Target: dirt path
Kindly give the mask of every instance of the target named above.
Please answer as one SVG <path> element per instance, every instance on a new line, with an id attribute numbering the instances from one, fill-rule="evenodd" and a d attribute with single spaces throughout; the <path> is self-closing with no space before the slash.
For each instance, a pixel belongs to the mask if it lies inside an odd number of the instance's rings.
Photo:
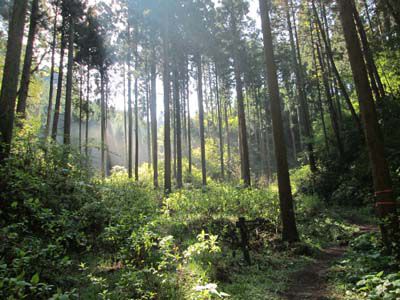
<path id="1" fill-rule="evenodd" d="M 316 261 L 304 269 L 294 273 L 290 279 L 289 287 L 283 296 L 283 299 L 292 300 L 326 300 L 331 299 L 327 281 L 327 275 L 329 268 L 335 260 L 337 260 L 341 258 L 349 247 L 344 245 L 342 246 L 333 246 L 322 250 L 321 254 L 317 257 Z M 368 225 L 358 225 L 360 230 L 357 235 L 377 230 L 375 227 Z"/>

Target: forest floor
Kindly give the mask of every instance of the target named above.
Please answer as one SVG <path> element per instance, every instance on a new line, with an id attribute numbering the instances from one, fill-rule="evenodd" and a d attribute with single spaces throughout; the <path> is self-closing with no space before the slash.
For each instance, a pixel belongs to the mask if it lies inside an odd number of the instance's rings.
<path id="1" fill-rule="evenodd" d="M 287 289 L 283 295 L 283 299 L 292 300 L 319 300 L 338 299 L 333 294 L 329 282 L 328 277 L 330 269 L 333 263 L 343 257 L 348 248 L 348 242 L 322 249 L 320 253 L 314 262 L 302 269 L 292 274 L 289 280 Z M 354 235 L 358 236 L 362 234 L 376 231 L 378 229 L 371 225 L 363 225 L 355 224 L 360 230 Z"/>

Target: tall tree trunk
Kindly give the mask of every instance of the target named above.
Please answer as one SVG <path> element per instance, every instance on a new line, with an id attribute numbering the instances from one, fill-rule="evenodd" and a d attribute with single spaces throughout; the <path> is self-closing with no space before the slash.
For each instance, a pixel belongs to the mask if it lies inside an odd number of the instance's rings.
<path id="1" fill-rule="evenodd" d="M 202 59 L 200 54 L 196 54 L 195 58 L 194 58 L 197 65 L 197 92 L 198 96 L 199 118 L 200 139 L 201 153 L 201 159 L 202 179 L 202 183 L 205 187 L 207 183 L 206 168 L 205 143 L 204 130 L 204 119 L 203 96 L 203 86 Z"/>
<path id="2" fill-rule="evenodd" d="M 132 145 L 133 130 L 132 109 L 132 89 L 131 91 L 132 85 L 131 63 L 131 56 L 129 53 L 127 57 L 128 79 L 128 102 L 127 106 L 128 106 L 127 110 L 128 114 L 128 178 L 132 178 Z"/>
<path id="3" fill-rule="evenodd" d="M 370 161 L 372 169 L 372 174 L 376 199 L 376 205 L 379 215 L 382 219 L 381 226 L 381 233 L 387 249 L 392 249 L 392 242 L 398 242 L 399 230 L 399 224 L 396 207 L 396 200 L 393 193 L 393 188 L 388 164 L 385 157 L 383 136 L 380 129 L 373 97 L 369 83 L 368 76 L 362 53 L 360 42 L 358 38 L 356 28 L 353 19 L 351 2 L 346 0 L 338 0 L 340 16 L 352 71 L 356 89 L 358 95 L 361 114 L 364 125 L 366 143 L 368 148 Z"/>
<path id="4" fill-rule="evenodd" d="M 105 179 L 105 150 L 106 144 L 105 146 L 106 126 L 106 114 L 105 93 L 105 72 L 103 68 L 101 68 L 100 71 L 100 91 L 101 97 L 100 101 L 101 115 L 101 164 L 101 177 Z"/>
<path id="5" fill-rule="evenodd" d="M 223 180 L 225 176 L 224 163 L 224 145 L 222 123 L 222 112 L 220 95 L 219 90 L 219 81 L 217 65 L 215 63 L 215 81 L 216 87 L 215 85 L 216 93 L 217 110 L 218 120 L 218 129 L 219 141 L 220 159 L 220 163 L 221 177 Z"/>
<path id="6" fill-rule="evenodd" d="M 316 172 L 317 170 L 313 148 L 313 138 L 310 118 L 308 105 L 305 93 L 304 92 L 304 81 L 302 72 L 301 67 L 301 57 L 300 50 L 298 44 L 297 33 L 296 36 L 296 44 L 293 33 L 290 11 L 289 6 L 289 1 L 285 0 L 286 11 L 287 19 L 287 23 L 289 32 L 290 42 L 292 50 L 292 58 L 295 70 L 296 83 L 299 100 L 301 114 L 303 127 L 303 131 L 305 135 L 308 153 L 308 158 L 311 172 Z"/>
<path id="7" fill-rule="evenodd" d="M 228 110 L 228 100 L 226 96 L 225 95 L 224 108 L 225 127 L 226 129 L 227 147 L 227 171 L 228 177 L 230 177 L 231 163 L 231 152 L 230 133 L 229 121 Z"/>
<path id="8" fill-rule="evenodd" d="M 168 12 L 167 12 L 165 29 L 163 43 L 163 77 L 164 99 L 164 192 L 168 195 L 171 191 L 172 186 L 171 185 L 171 137 L 170 133 L 171 129 L 170 110 L 170 69 L 169 64 L 170 60 L 169 49 L 169 27 Z"/>
<path id="9" fill-rule="evenodd" d="M 52 128 L 52 134 L 51 136 L 54 141 L 56 141 L 58 130 L 58 126 L 60 111 L 63 82 L 64 68 L 64 58 L 66 45 L 66 41 L 65 28 L 66 22 L 65 17 L 63 17 L 62 26 L 61 30 L 62 30 L 61 42 L 60 57 L 58 77 L 57 89 L 55 105 L 54 112 Z"/>
<path id="10" fill-rule="evenodd" d="M 17 114 L 20 119 L 26 119 L 26 105 L 28 96 L 29 88 L 31 73 L 31 68 L 33 56 L 33 51 L 35 39 L 37 31 L 37 26 L 39 18 L 39 0 L 33 0 L 31 4 L 31 9 L 30 24 L 25 55 L 23 68 L 21 78 L 18 101 L 17 106 Z"/>
<path id="11" fill-rule="evenodd" d="M 80 72 L 79 92 L 79 126 L 78 143 L 79 151 L 80 155 L 82 151 L 82 121 L 83 117 L 82 113 L 83 113 L 82 109 L 83 99 L 83 69 L 81 69 Z"/>
<path id="12" fill-rule="evenodd" d="M 86 90 L 86 117 L 85 136 L 85 154 L 86 158 L 88 158 L 88 154 L 89 144 L 88 145 L 89 139 L 89 126 L 90 106 L 90 67 L 88 63 L 87 70 L 87 80 L 86 85 L 87 83 Z"/>
<path id="13" fill-rule="evenodd" d="M 179 76 L 177 66 L 177 62 L 176 59 L 174 63 L 173 78 L 173 96 L 175 104 L 175 109 L 174 113 L 175 115 L 175 119 L 176 153 L 176 173 L 177 187 L 181 189 L 183 185 L 182 178 L 182 148 L 181 125 L 181 115 L 180 106 L 179 83 Z"/>
<path id="14" fill-rule="evenodd" d="M 352 0 L 353 12 L 354 19 L 355 21 L 360 38 L 367 69 L 371 83 L 371 87 L 374 92 L 377 103 L 381 106 L 384 96 L 385 98 L 385 91 L 377 69 L 373 56 L 371 49 L 370 50 L 368 39 L 362 22 L 354 2 L 354 0 Z"/>
<path id="15" fill-rule="evenodd" d="M 361 136 L 363 135 L 363 131 L 360 120 L 353 106 L 350 98 L 348 94 L 345 86 L 343 82 L 337 69 L 336 64 L 334 60 L 332 51 L 327 38 L 325 31 L 323 27 L 316 8 L 314 0 L 312 0 L 312 7 L 314 14 L 315 19 L 324 44 L 327 56 L 329 60 L 335 76 L 337 80 L 342 93 L 345 99 L 347 106 L 350 111 L 354 121 L 356 124 Z"/>
<path id="16" fill-rule="evenodd" d="M 324 87 L 325 88 L 326 98 L 329 110 L 332 127 L 332 128 L 334 132 L 340 157 L 343 158 L 344 156 L 344 150 L 343 143 L 341 137 L 336 110 L 334 109 L 332 96 L 330 87 L 329 83 L 328 74 L 324 65 L 324 60 L 323 62 L 322 56 L 319 45 L 317 45 L 317 50 L 319 62 L 321 68 Z"/>
<path id="17" fill-rule="evenodd" d="M 270 94 L 270 103 L 273 126 L 273 132 L 275 144 L 275 152 L 277 163 L 277 169 L 279 192 L 281 217 L 282 221 L 282 238 L 284 241 L 293 242 L 299 240 L 296 224 L 293 203 L 287 160 L 283 129 L 283 125 L 281 113 L 279 89 L 277 77 L 277 71 L 274 59 L 274 55 L 270 20 L 266 0 L 259 0 L 262 24 L 262 28 L 264 41 L 264 49 L 266 61 L 267 77 L 267 81 Z"/>
<path id="18" fill-rule="evenodd" d="M 251 179 L 248 147 L 247 130 L 244 103 L 243 88 L 242 75 L 240 63 L 240 58 L 241 56 L 238 49 L 235 49 L 240 46 L 238 45 L 240 42 L 239 32 L 238 32 L 235 18 L 232 11 L 231 14 L 231 24 L 230 24 L 232 33 L 237 44 L 235 47 L 234 60 L 234 74 L 235 78 L 237 99 L 238 119 L 239 140 L 239 144 L 241 167 L 241 178 L 245 186 L 251 186 Z"/>
<path id="19" fill-rule="evenodd" d="M 189 91 L 189 73 L 188 71 L 186 75 L 187 77 L 187 84 L 186 88 L 187 102 L 187 129 L 188 149 L 188 172 L 190 176 L 192 173 L 192 155 L 191 142 L 192 144 L 191 137 L 191 119 L 190 110 Z"/>
<path id="20" fill-rule="evenodd" d="M 138 103 L 139 98 L 138 81 L 138 75 L 135 75 L 134 90 L 135 88 L 135 102 L 134 106 L 135 122 L 135 167 L 134 165 L 135 173 L 135 181 L 139 181 L 139 124 Z M 138 62 L 138 57 L 137 48 L 135 48 L 135 71 L 138 72 L 139 65 Z"/>
<path id="21" fill-rule="evenodd" d="M 323 131 L 326 150 L 329 150 L 329 144 L 326 126 L 325 121 L 323 104 L 321 94 L 320 80 L 318 68 L 317 66 L 315 43 L 313 31 L 313 24 L 311 20 L 310 21 L 310 34 L 312 50 L 312 61 L 314 72 L 315 78 L 316 76 L 317 100 L 317 104 L 320 116 Z"/>
<path id="22" fill-rule="evenodd" d="M 147 140 L 147 146 L 148 166 L 149 171 L 151 167 L 152 156 L 151 158 L 151 138 L 150 117 L 150 88 L 149 83 L 151 79 L 149 78 L 151 77 L 147 64 L 147 60 L 146 62 L 146 80 L 145 84 L 146 102 L 146 119 L 147 137 L 146 142 Z"/>
<path id="23" fill-rule="evenodd" d="M 53 38 L 51 46 L 51 61 L 50 74 L 49 95 L 47 113 L 46 125 L 45 130 L 45 138 L 46 140 L 48 136 L 50 131 L 50 127 L 53 104 L 54 84 L 54 78 L 55 58 L 55 54 L 57 38 L 57 24 L 58 10 L 59 0 L 56 2 L 56 6 L 53 27 Z"/>
<path id="24" fill-rule="evenodd" d="M 158 151 L 157 128 L 157 94 L 156 83 L 157 79 L 156 68 L 156 62 L 155 51 L 152 55 L 151 74 L 151 108 L 150 106 L 151 112 L 151 120 L 152 142 L 152 152 L 153 174 L 153 183 L 156 188 L 159 186 L 158 179 Z"/>
<path id="25" fill-rule="evenodd" d="M 126 167 L 128 163 L 128 143 L 127 120 L 127 111 L 126 104 L 127 106 L 126 87 L 126 77 L 125 62 L 123 62 L 123 91 L 124 111 L 124 155 L 125 161 L 124 163 Z"/>
<path id="26" fill-rule="evenodd" d="M 17 1 L 14 1 L 11 18 L 9 23 L 7 47 L 4 66 L 0 97 L 0 164 L 9 156 L 11 145 L 14 123 L 15 112 L 14 112 L 17 93 L 20 62 L 24 29 L 25 19 L 27 8 L 28 0 L 21 0 Z"/>
<path id="27" fill-rule="evenodd" d="M 68 62 L 66 84 L 66 97 L 65 101 L 64 124 L 64 145 L 70 145 L 71 141 L 70 139 L 71 129 L 72 102 L 72 82 L 73 78 L 74 50 L 74 20 L 70 17 L 69 25 L 68 44 Z"/>

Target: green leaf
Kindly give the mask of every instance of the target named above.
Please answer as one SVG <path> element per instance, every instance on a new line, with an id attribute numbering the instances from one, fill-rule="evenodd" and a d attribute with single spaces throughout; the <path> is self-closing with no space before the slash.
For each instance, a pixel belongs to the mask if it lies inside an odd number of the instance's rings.
<path id="1" fill-rule="evenodd" d="M 39 273 L 35 273 L 32 277 L 30 282 L 34 285 L 38 284 L 40 279 L 39 277 Z"/>

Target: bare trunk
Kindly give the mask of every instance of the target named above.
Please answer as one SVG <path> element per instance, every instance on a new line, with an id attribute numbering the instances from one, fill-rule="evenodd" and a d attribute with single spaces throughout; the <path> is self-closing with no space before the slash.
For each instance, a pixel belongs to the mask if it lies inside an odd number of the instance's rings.
<path id="1" fill-rule="evenodd" d="M 65 108 L 64 117 L 64 145 L 70 145 L 71 141 L 70 139 L 71 129 L 71 125 L 72 103 L 72 87 L 74 55 L 74 21 L 71 16 L 69 23 L 68 46 L 68 60 L 66 90 Z"/>
<path id="2" fill-rule="evenodd" d="M 66 43 L 65 29 L 65 25 L 66 23 L 65 18 L 63 18 L 62 33 L 61 40 L 60 59 L 58 77 L 57 89 L 55 105 L 53 120 L 52 129 L 52 135 L 51 135 L 53 140 L 56 141 L 58 130 L 58 124 L 60 112 L 63 82 L 64 66 L 64 59 Z"/>
<path id="3" fill-rule="evenodd" d="M 26 0 L 14 1 L 11 18 L 9 24 L 7 47 L 4 66 L 0 97 L 0 164 L 9 156 L 11 145 L 14 123 L 15 112 L 14 111 L 17 94 L 19 70 L 25 19 L 28 1 Z"/>
<path id="4" fill-rule="evenodd" d="M 58 6 L 58 2 L 60 1 L 57 1 L 55 14 L 53 26 L 53 38 L 51 48 L 52 49 L 51 56 L 50 78 L 49 91 L 49 98 L 48 102 L 47 115 L 45 131 L 45 138 L 46 140 L 48 136 L 50 131 L 50 127 L 53 104 L 54 84 L 54 79 L 55 57 L 55 53 L 57 37 L 57 28 Z"/>
<path id="5" fill-rule="evenodd" d="M 202 75 L 203 77 L 202 70 L 202 62 L 201 55 L 197 54 L 195 58 L 195 59 L 197 66 L 197 92 L 198 96 L 199 118 L 200 137 L 201 155 L 201 160 L 202 178 L 202 182 L 203 186 L 206 186 L 207 182 L 206 171 L 206 165 L 205 148 L 204 125 L 204 119 L 203 96 L 203 86 Z"/>
<path id="6" fill-rule="evenodd" d="M 275 144 L 275 152 L 277 163 L 277 169 L 278 181 L 282 227 L 282 238 L 284 241 L 293 242 L 299 240 L 295 219 L 294 209 L 287 162 L 286 149 L 284 138 L 282 117 L 281 114 L 279 89 L 277 77 L 277 71 L 274 59 L 274 55 L 270 20 L 266 0 L 259 0 L 262 23 L 262 27 L 264 42 L 264 49 L 266 62 L 267 76 L 267 81 L 270 94 L 270 103 L 273 128 L 273 132 Z"/>
<path id="7" fill-rule="evenodd" d="M 392 183 L 388 164 L 385 157 L 383 136 L 380 129 L 373 97 L 369 83 L 368 76 L 362 53 L 360 42 L 358 38 L 356 28 L 353 19 L 351 2 L 344 0 L 338 0 L 340 15 L 348 53 L 356 89 L 358 95 L 362 119 L 364 124 L 366 143 L 368 148 L 376 199 L 376 207 L 380 217 L 382 219 L 381 228 L 382 236 L 385 244 L 388 249 L 393 248 L 392 243 L 398 241 L 399 229 L 399 224 L 396 206 L 396 200 L 394 197 Z"/>
<path id="8" fill-rule="evenodd" d="M 179 90 L 179 76 L 177 68 L 177 63 L 175 60 L 174 64 L 173 77 L 173 96 L 175 104 L 175 109 L 174 113 L 175 115 L 175 119 L 176 153 L 176 173 L 177 187 L 181 189 L 183 185 L 182 178 L 182 154 L 181 121 L 180 101 Z"/>
<path id="9" fill-rule="evenodd" d="M 151 108 L 150 106 L 151 112 L 151 119 L 152 141 L 152 152 L 153 174 L 153 183 L 156 188 L 159 186 L 158 179 L 158 151 L 157 128 L 157 95 L 156 82 L 157 78 L 156 69 L 155 53 L 153 53 L 151 69 Z"/>
<path id="10" fill-rule="evenodd" d="M 30 23 L 27 43 L 22 73 L 17 106 L 17 114 L 20 119 L 26 119 L 26 107 L 29 89 L 30 80 L 31 76 L 31 68 L 33 56 L 33 49 L 37 31 L 37 27 L 39 16 L 39 0 L 33 0 L 31 6 L 31 10 Z"/>

